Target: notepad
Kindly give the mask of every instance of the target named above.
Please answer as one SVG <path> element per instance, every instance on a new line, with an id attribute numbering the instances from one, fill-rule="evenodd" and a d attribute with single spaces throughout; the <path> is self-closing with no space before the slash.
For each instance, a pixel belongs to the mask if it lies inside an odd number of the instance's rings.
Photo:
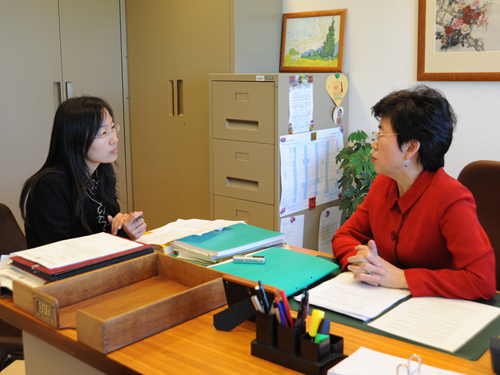
<path id="1" fill-rule="evenodd" d="M 376 317 L 395 304 L 399 301 L 410 296 L 409 290 L 388 288 L 370 285 L 353 279 L 353 274 L 350 272 L 345 272 L 330 280 L 329 280 L 310 290 L 309 299 L 310 304 L 350 316 L 360 320 L 366 321 Z"/>
<path id="2" fill-rule="evenodd" d="M 215 260 L 237 254 L 243 253 L 276 245 L 282 243 L 284 239 L 284 234 L 264 229 L 246 224 L 240 223 L 227 227 L 220 231 L 212 231 L 199 236 L 197 235 L 192 235 L 173 241 L 172 245 L 174 250 L 189 252 L 194 256 L 202 257 L 208 260 Z"/>

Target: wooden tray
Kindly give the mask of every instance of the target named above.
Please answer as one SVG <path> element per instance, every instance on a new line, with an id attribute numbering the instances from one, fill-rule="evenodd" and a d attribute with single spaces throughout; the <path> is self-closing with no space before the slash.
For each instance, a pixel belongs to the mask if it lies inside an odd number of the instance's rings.
<path id="1" fill-rule="evenodd" d="M 152 254 L 67 279 L 32 288 L 21 282 L 14 281 L 13 290 L 14 305 L 56 328 L 76 328 L 78 340 L 103 353 L 108 353 L 226 304 L 225 294 L 220 272 L 162 254 Z"/>

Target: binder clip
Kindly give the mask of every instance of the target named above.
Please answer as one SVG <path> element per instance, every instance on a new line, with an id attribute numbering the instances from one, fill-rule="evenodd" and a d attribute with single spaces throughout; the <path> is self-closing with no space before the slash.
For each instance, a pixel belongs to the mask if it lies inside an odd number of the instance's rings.
<path id="1" fill-rule="evenodd" d="M 398 365 L 396 372 L 396 375 L 401 375 L 400 371 L 401 367 L 407 370 L 403 370 L 403 375 L 407 375 L 420 374 L 420 371 L 422 363 L 422 359 L 416 354 L 413 354 L 408 357 L 408 363 L 406 364 L 402 364 Z M 414 363 L 413 359 L 417 359 L 418 360 L 417 367 L 413 368 L 412 370 L 411 366 L 413 362 Z"/>

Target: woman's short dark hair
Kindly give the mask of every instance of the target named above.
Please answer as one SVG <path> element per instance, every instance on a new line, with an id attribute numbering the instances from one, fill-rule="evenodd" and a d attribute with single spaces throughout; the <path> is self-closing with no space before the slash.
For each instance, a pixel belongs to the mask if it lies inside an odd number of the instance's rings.
<path id="1" fill-rule="evenodd" d="M 435 171 L 444 165 L 444 157 L 452 141 L 453 133 L 457 121 L 453 109 L 443 94 L 434 89 L 421 85 L 414 88 L 392 92 L 372 107 L 372 115 L 379 120 L 383 118 L 389 119 L 395 132 L 399 134 L 397 138 L 400 149 L 404 143 L 413 140 L 420 141 L 418 160 L 426 171 Z"/>
<path id="2" fill-rule="evenodd" d="M 34 188 L 41 177 L 48 173 L 56 171 L 64 171 L 70 179 L 76 212 L 85 228 L 89 229 L 83 214 L 83 207 L 86 196 L 86 189 L 91 187 L 91 175 L 87 168 L 86 159 L 87 154 L 105 118 L 105 110 L 113 118 L 113 112 L 111 106 L 101 98 L 89 96 L 69 98 L 59 106 L 55 114 L 50 143 L 47 159 L 41 169 L 26 181 L 21 194 L 20 205 L 22 216 L 26 219 L 25 207 L 26 201 L 29 197 L 29 192 Z M 100 164 L 98 168 L 100 181 L 98 189 L 99 195 L 105 206 L 112 210 L 118 210 L 116 186 L 116 178 L 112 164 Z"/>

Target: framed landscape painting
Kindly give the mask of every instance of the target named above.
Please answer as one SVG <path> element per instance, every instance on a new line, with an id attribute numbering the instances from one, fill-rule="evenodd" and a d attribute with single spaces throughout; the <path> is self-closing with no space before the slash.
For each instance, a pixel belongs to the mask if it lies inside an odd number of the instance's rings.
<path id="1" fill-rule="evenodd" d="M 343 66 L 344 44 L 344 37 L 346 9 L 324 11 L 283 14 L 282 39 L 281 49 L 280 72 L 342 72 Z"/>
<path id="2" fill-rule="evenodd" d="M 417 81 L 500 81 L 500 0 L 419 0 Z"/>

